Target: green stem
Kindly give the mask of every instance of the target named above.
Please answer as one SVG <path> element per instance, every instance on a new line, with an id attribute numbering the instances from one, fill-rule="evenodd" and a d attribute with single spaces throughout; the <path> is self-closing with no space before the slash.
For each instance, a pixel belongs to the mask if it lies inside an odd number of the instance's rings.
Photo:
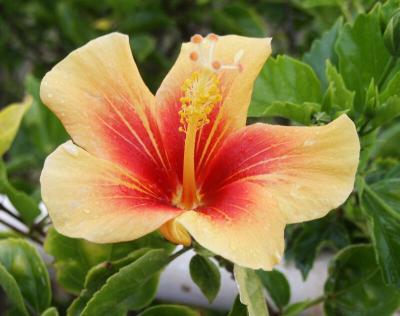
<path id="1" fill-rule="evenodd" d="M 391 72 L 397 61 L 397 57 L 391 56 L 388 62 L 380 79 L 378 83 L 378 87 L 380 91 L 381 90 L 388 77 Z"/>
<path id="2" fill-rule="evenodd" d="M 178 251 L 170 256 L 169 259 L 170 263 L 172 261 L 181 255 L 185 253 L 192 248 L 190 247 L 184 247 Z"/>
<path id="3" fill-rule="evenodd" d="M 315 298 L 317 299 L 312 300 L 308 303 L 307 308 L 309 308 L 315 305 L 317 305 L 325 301 L 326 298 L 323 294 L 322 296 Z"/>

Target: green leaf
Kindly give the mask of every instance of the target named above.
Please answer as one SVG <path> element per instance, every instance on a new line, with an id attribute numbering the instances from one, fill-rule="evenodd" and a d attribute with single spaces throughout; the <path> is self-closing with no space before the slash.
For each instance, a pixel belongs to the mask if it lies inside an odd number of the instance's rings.
<path id="1" fill-rule="evenodd" d="M 330 264 L 328 278 L 325 287 L 325 292 L 326 298 L 324 307 L 327 315 L 358 316 L 387 316 L 392 315 L 399 306 L 400 302 L 400 294 L 395 287 L 387 286 L 384 284 L 379 267 L 376 262 L 373 249 L 370 245 L 354 245 L 346 248 L 337 254 Z"/>
<path id="2" fill-rule="evenodd" d="M 374 246 L 378 261 L 382 269 L 383 275 L 386 283 L 400 288 L 400 242 L 398 235 L 400 228 L 400 175 L 395 178 L 384 179 L 372 185 L 365 185 L 364 192 L 362 198 L 362 206 L 366 213 L 370 216 L 371 222 L 371 229 Z"/>
<path id="3" fill-rule="evenodd" d="M 289 102 L 275 102 L 268 106 L 265 110 L 261 116 L 264 117 L 275 117 L 277 116 L 286 118 L 294 121 L 304 125 L 311 125 L 311 120 L 314 114 L 320 110 L 321 105 L 316 103 L 306 102 L 301 104 L 297 104 Z"/>
<path id="4" fill-rule="evenodd" d="M 388 100 L 391 96 L 398 95 L 400 95 L 400 71 L 399 71 L 391 78 L 380 95 L 380 102 L 383 103 Z"/>
<path id="5" fill-rule="evenodd" d="M 297 60 L 287 56 L 279 56 L 276 58 L 270 58 L 264 66 L 255 84 L 252 101 L 250 105 L 248 116 L 259 117 L 264 115 L 268 108 L 270 106 L 277 102 L 284 103 L 298 104 L 309 103 L 319 103 L 322 99 L 320 83 L 316 75 L 310 66 Z"/>
<path id="6" fill-rule="evenodd" d="M 30 307 L 29 309 L 39 313 L 43 312 L 50 305 L 51 299 L 51 291 L 48 273 L 44 264 L 37 250 L 29 243 L 22 239 L 15 239 L 11 238 L 9 239 L 0 240 L 0 262 L 16 281 L 24 298 L 26 304 Z"/>
<path id="7" fill-rule="evenodd" d="M 119 314 L 137 306 L 141 306 L 143 302 L 133 301 L 130 298 L 135 295 L 139 297 L 143 298 L 140 294 L 143 286 L 161 272 L 162 269 L 168 264 L 169 260 L 168 252 L 160 249 L 150 251 L 132 263 L 122 268 L 116 273 L 110 277 L 102 288 L 94 294 L 82 312 L 81 316 Z"/>
<path id="8" fill-rule="evenodd" d="M 374 116 L 370 122 L 372 128 L 376 128 L 390 121 L 399 116 L 400 116 L 400 96 L 395 96 L 389 97 L 386 102 L 379 107 L 378 108 Z"/>
<path id="9" fill-rule="evenodd" d="M 303 61 L 310 65 L 314 70 L 321 82 L 324 88 L 328 85 L 325 75 L 326 61 L 329 60 L 334 64 L 338 63 L 337 62 L 337 57 L 334 49 L 334 45 L 336 41 L 339 31 L 343 24 L 343 19 L 339 18 L 329 31 L 325 32 L 320 39 L 315 40 L 312 44 L 310 51 L 303 55 Z"/>
<path id="10" fill-rule="evenodd" d="M 205 257 L 211 257 L 215 256 L 215 254 L 207 249 L 203 247 L 199 244 L 197 242 L 193 242 L 193 249 L 197 254 L 202 256 Z"/>
<path id="11" fill-rule="evenodd" d="M 323 247 L 329 246 L 335 249 L 340 249 L 348 245 L 350 241 L 347 231 L 341 223 L 337 222 L 335 216 L 327 216 L 327 217 L 301 224 L 298 232 L 290 242 L 285 255 L 290 259 L 294 260 L 296 266 L 301 272 L 304 279 L 306 279 L 310 270 L 313 266 L 314 261 L 317 255 Z"/>
<path id="12" fill-rule="evenodd" d="M 368 15 L 362 14 L 358 16 L 353 26 L 346 24 L 339 34 L 336 44 L 336 50 L 339 60 L 339 70 L 343 77 L 347 87 L 351 90 L 356 91 L 355 102 L 355 109 L 357 113 L 362 113 L 364 106 L 366 89 L 370 83 L 371 78 L 375 78 L 375 82 L 379 82 L 386 65 L 389 60 L 389 55 L 384 45 L 379 23 L 379 19 L 377 15 L 372 13 Z"/>
<path id="13" fill-rule="evenodd" d="M 141 248 L 129 254 L 124 258 L 114 261 L 110 261 L 102 263 L 90 269 L 86 276 L 84 288 L 68 309 L 67 316 L 79 316 L 82 312 L 88 302 L 99 289 L 106 283 L 107 279 L 119 271 L 123 267 L 135 261 L 149 251 L 151 249 L 145 248 Z M 155 296 L 158 284 L 158 274 L 141 287 L 141 290 L 132 294 L 129 298 L 131 302 L 130 307 L 135 309 L 139 309 L 149 304 Z"/>
<path id="14" fill-rule="evenodd" d="M 133 251 L 144 247 L 155 248 L 162 248 L 170 251 L 174 248 L 171 244 L 167 242 L 157 233 L 150 234 L 135 241 L 111 244 L 97 244 L 86 241 L 82 239 L 77 239 L 66 237 L 60 234 L 53 228 L 48 231 L 44 247 L 47 253 L 53 256 L 55 260 L 54 264 L 57 274 L 57 279 L 60 285 L 72 293 L 79 294 L 80 290 L 83 289 L 86 275 L 90 268 L 104 261 L 113 261 L 121 258 Z"/>
<path id="15" fill-rule="evenodd" d="M 235 265 L 234 268 L 234 274 L 239 290 L 240 300 L 243 304 L 247 306 L 249 316 L 253 316 L 268 315 L 268 310 L 265 299 L 261 282 L 257 275 L 256 271 L 251 269 L 242 267 Z"/>
<path id="16" fill-rule="evenodd" d="M 381 157 L 391 157 L 400 158 L 400 148 L 398 145 L 398 139 L 400 139 L 400 124 L 392 124 L 391 126 L 380 134 L 378 140 L 375 145 L 374 150 L 375 154 Z"/>
<path id="17" fill-rule="evenodd" d="M 0 265 L 0 285 L 9 300 L 14 308 L 20 313 L 27 316 L 30 314 L 27 311 L 24 303 L 24 299 L 16 281 L 14 278 L 1 263 Z"/>
<path id="18" fill-rule="evenodd" d="M 283 316 L 296 316 L 298 315 L 306 309 L 310 307 L 310 302 L 312 302 L 313 301 L 305 300 L 307 301 L 298 302 L 290 305 L 286 308 L 285 309 L 282 315 Z"/>
<path id="19" fill-rule="evenodd" d="M 258 270 L 257 273 L 263 285 L 266 289 L 277 307 L 282 308 L 288 304 L 290 299 L 290 286 L 284 274 L 277 270 L 268 271 Z"/>
<path id="20" fill-rule="evenodd" d="M 32 103 L 32 97 L 27 97 L 23 102 L 19 103 L 15 103 L 8 106 L 0 111 L 0 127 L 1 125 L 0 134 L 0 156 L 2 156 L 10 147 L 16 135 L 21 121 L 24 115 L 31 105 Z"/>
<path id="21" fill-rule="evenodd" d="M 200 316 L 200 313 L 197 312 L 185 306 L 175 305 L 156 305 L 158 306 L 153 306 L 147 309 L 138 315 L 139 316 Z"/>
<path id="22" fill-rule="evenodd" d="M 341 75 L 331 63 L 328 60 L 326 63 L 326 76 L 328 80 L 329 84 L 330 102 L 329 109 L 322 108 L 323 110 L 329 113 L 332 113 L 331 108 L 335 113 L 339 112 L 340 114 L 348 110 L 352 109 L 354 100 L 355 92 L 347 89 Z"/>
<path id="23" fill-rule="evenodd" d="M 207 298 L 210 303 L 214 300 L 218 293 L 220 288 L 221 282 L 220 273 L 218 267 L 209 259 L 200 255 L 195 255 L 190 262 L 190 274 L 193 281 L 195 282 L 202 292 Z"/>
<path id="24" fill-rule="evenodd" d="M 245 305 L 241 303 L 239 295 L 238 295 L 235 300 L 231 310 L 228 316 L 247 316 L 248 314 L 246 305 Z"/>
<path id="25" fill-rule="evenodd" d="M 56 308 L 55 307 L 51 307 L 49 308 L 43 312 L 41 316 L 59 316 L 59 314 Z"/>
<path id="26" fill-rule="evenodd" d="M 12 204 L 18 212 L 23 220 L 28 226 L 32 224 L 37 216 L 41 213 L 37 203 L 28 195 L 25 192 L 17 190 L 15 187 L 10 184 L 8 180 L 5 166 L 2 160 L 0 158 L 0 193 L 4 194 L 8 197 Z"/>

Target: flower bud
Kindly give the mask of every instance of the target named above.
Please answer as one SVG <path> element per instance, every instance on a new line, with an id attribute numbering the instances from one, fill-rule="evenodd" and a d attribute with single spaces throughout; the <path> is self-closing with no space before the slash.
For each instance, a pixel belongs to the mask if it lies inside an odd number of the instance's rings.
<path id="1" fill-rule="evenodd" d="M 386 47 L 393 56 L 400 57 L 400 12 L 397 12 L 390 20 L 388 24 L 384 33 L 384 42 Z"/>

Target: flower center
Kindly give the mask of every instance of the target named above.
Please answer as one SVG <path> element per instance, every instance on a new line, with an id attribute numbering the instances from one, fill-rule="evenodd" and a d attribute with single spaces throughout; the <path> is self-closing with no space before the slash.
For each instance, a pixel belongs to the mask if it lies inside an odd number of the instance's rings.
<path id="1" fill-rule="evenodd" d="M 234 57 L 234 64 L 224 64 L 214 58 L 215 47 L 218 40 L 218 36 L 214 34 L 209 34 L 205 39 L 200 35 L 195 35 L 190 39 L 194 46 L 194 50 L 188 55 L 191 61 L 200 64 L 199 70 L 193 72 L 189 78 L 185 80 L 181 88 L 184 95 L 180 98 L 181 108 L 179 112 L 180 120 L 180 125 L 179 130 L 186 134 L 185 141 L 183 167 L 183 186 L 181 204 L 184 209 L 193 209 L 200 204 L 200 199 L 196 188 L 195 165 L 195 148 L 197 131 L 210 122 L 210 115 L 216 105 L 221 102 L 222 98 L 218 73 L 225 69 L 230 69 L 242 71 L 240 60 L 243 54 L 243 50 L 239 50 Z"/>
<path id="2" fill-rule="evenodd" d="M 197 131 L 209 122 L 209 116 L 215 105 L 222 99 L 219 87 L 219 81 L 215 73 L 208 69 L 201 69 L 203 70 L 193 72 L 190 78 L 186 80 L 182 86 L 183 96 L 180 100 L 181 102 L 181 110 L 179 111 L 181 127 L 178 129 L 186 134 L 185 141 L 183 175 L 183 181 L 182 204 L 185 209 L 192 209 L 200 202 L 196 191 L 195 174 L 195 164 L 194 160 L 196 137 Z"/>

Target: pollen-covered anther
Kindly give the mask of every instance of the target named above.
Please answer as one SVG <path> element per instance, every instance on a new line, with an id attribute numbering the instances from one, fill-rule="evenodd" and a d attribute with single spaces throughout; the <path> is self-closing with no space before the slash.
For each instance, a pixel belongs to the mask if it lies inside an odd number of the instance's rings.
<path id="1" fill-rule="evenodd" d="M 191 42 L 195 44 L 199 44 L 203 41 L 203 37 L 199 34 L 196 34 L 191 37 Z"/>
<path id="2" fill-rule="evenodd" d="M 216 70 L 220 69 L 221 67 L 221 62 L 220 62 L 216 60 L 212 62 L 212 67 Z"/>
<path id="3" fill-rule="evenodd" d="M 199 57 L 199 54 L 198 53 L 193 51 L 193 52 L 190 53 L 190 59 L 193 61 L 197 61 Z"/>
<path id="4" fill-rule="evenodd" d="M 190 78 L 185 80 L 181 88 L 183 95 L 180 99 L 181 104 L 181 108 L 179 112 L 181 126 L 179 130 L 185 133 L 189 124 L 197 130 L 209 122 L 209 116 L 216 104 L 221 101 L 222 98 L 219 87 L 219 80 L 215 73 L 207 69 L 193 72 Z"/>
<path id="5" fill-rule="evenodd" d="M 214 34 L 215 33 L 212 33 L 208 34 L 206 38 L 211 41 L 212 41 L 216 42 L 218 39 L 218 35 Z"/>
<path id="6" fill-rule="evenodd" d="M 195 45 L 194 50 L 189 53 L 189 57 L 191 61 L 198 62 L 202 67 L 210 70 L 215 72 L 223 70 L 236 70 L 242 73 L 243 69 L 243 65 L 239 62 L 244 54 L 244 49 L 239 49 L 236 53 L 233 58 L 233 63 L 227 63 L 224 61 L 216 60 L 214 55 L 219 39 L 218 35 L 211 33 L 204 38 L 201 35 L 197 34 L 191 37 L 191 42 Z"/>

